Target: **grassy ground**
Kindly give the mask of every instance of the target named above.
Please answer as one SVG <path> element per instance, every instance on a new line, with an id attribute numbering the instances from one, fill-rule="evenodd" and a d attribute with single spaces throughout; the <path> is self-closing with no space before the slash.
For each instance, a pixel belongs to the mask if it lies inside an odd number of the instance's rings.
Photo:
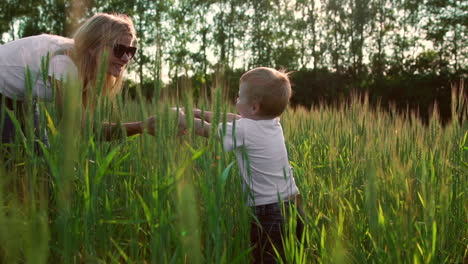
<path id="1" fill-rule="evenodd" d="M 245 206 L 234 155 L 223 152 L 217 138 L 200 138 L 192 135 L 176 136 L 175 116 L 167 110 L 171 105 L 160 102 L 123 104 L 117 101 L 119 111 L 109 111 L 109 105 L 98 106 L 88 117 L 85 128 L 81 129 L 79 104 L 68 104 L 63 114 L 63 122 L 56 124 L 57 114 L 51 106 L 43 105 L 42 110 L 47 110 L 52 119 L 42 118 L 48 124 L 51 147 L 41 156 L 35 155 L 32 140 L 18 141 L 5 152 L 0 170 L 0 262 L 9 263 L 246 263 L 249 256 L 249 209 Z M 435 116 L 427 127 L 410 115 L 406 118 L 369 108 L 367 104 L 355 100 L 337 109 L 319 107 L 310 111 L 289 109 L 281 118 L 291 163 L 294 169 L 296 181 L 303 196 L 307 227 L 305 249 L 291 238 L 286 238 L 288 261 L 298 263 L 462 263 L 467 260 L 468 216 L 466 195 L 468 168 L 468 123 L 466 119 L 441 127 Z M 120 117 L 126 121 L 140 120 L 153 114 L 158 116 L 157 134 L 136 136 L 107 143 L 99 139 L 99 122 L 90 120 L 114 120 Z M 218 95 L 216 102 L 206 107 L 219 113 L 233 108 L 221 102 Z M 186 100 L 180 104 L 190 108 L 192 103 Z"/>

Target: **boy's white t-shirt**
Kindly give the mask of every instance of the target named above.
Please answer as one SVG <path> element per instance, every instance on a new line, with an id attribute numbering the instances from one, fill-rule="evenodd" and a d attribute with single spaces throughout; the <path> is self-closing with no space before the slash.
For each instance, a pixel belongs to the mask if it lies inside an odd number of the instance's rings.
<path id="1" fill-rule="evenodd" d="M 255 206 L 279 202 L 279 198 L 284 199 L 299 192 L 295 182 L 289 162 L 282 128 L 279 119 L 259 120 L 254 120 L 246 118 L 242 118 L 232 122 L 228 122 L 223 130 L 224 124 L 220 124 L 218 128 L 218 134 L 222 140 L 223 146 L 226 151 L 235 150 L 239 168 L 243 178 L 244 186 L 248 187 L 253 197 L 249 197 L 248 205 Z"/>
<path id="2" fill-rule="evenodd" d="M 53 76 L 58 80 L 64 80 L 71 78 L 77 78 L 78 74 L 77 69 L 70 57 L 63 55 L 55 55 L 58 51 L 70 49 L 74 43 L 72 39 L 54 35 L 43 34 L 36 36 L 28 37 L 16 40 L 0 46 L 0 93 L 10 98 L 23 101 L 26 91 L 25 79 L 26 67 L 29 68 L 33 90 L 33 96 L 43 99 L 48 100 L 52 99 L 53 92 L 48 82 L 44 83 L 43 77 L 41 71 L 41 60 L 49 55 L 49 67 L 48 76 Z"/>

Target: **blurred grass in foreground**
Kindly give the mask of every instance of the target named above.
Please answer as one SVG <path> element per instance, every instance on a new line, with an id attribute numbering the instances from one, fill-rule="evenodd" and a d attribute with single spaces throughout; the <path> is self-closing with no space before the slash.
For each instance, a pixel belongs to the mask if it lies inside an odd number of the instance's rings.
<path id="1" fill-rule="evenodd" d="M 225 153 L 215 137 L 207 139 L 194 136 L 192 130 L 186 136 L 177 136 L 176 115 L 168 110 L 178 102 L 161 102 L 147 103 L 140 98 L 140 103 L 123 102 L 118 97 L 113 107 L 110 102 L 97 102 L 94 110 L 83 113 L 85 122 L 81 125 L 80 95 L 65 94 L 67 104 L 59 124 L 57 111 L 50 105 L 41 104 L 43 126 L 48 126 L 51 146 L 41 157 L 34 153 L 32 140 L 19 139 L 2 155 L 0 172 L 0 262 L 9 263 L 246 263 L 249 256 L 249 211 L 245 205 L 234 155 Z M 303 198 L 307 221 L 306 249 L 289 237 L 285 241 L 288 245 L 287 259 L 300 263 L 462 263 L 467 257 L 468 224 L 467 220 L 468 128 L 466 113 L 462 113 L 463 118 L 442 128 L 435 115 L 427 127 L 410 114 L 406 118 L 371 109 L 363 98 L 356 97 L 339 109 L 320 107 L 311 110 L 289 109 L 281 118 L 291 163 Z M 157 115 L 157 131 L 155 136 L 143 135 L 108 142 L 102 141 L 99 132 L 101 121 L 131 121 L 142 120 L 151 115 Z M 222 102 L 219 90 L 213 104 L 203 106 L 217 113 L 216 120 L 223 120 L 223 113 L 234 108 Z M 458 110 L 457 104 L 467 104 L 466 99 L 454 100 L 453 112 Z M 190 108 L 194 103 L 187 97 L 179 105 Z"/>

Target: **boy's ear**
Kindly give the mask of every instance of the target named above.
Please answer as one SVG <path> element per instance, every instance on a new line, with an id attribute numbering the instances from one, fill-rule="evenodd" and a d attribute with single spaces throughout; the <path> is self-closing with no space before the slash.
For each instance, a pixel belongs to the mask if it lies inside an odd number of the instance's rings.
<path id="1" fill-rule="evenodd" d="M 254 101 L 251 105 L 251 111 L 253 115 L 256 115 L 260 113 L 260 105 L 259 103 L 255 101 L 255 103 Z"/>

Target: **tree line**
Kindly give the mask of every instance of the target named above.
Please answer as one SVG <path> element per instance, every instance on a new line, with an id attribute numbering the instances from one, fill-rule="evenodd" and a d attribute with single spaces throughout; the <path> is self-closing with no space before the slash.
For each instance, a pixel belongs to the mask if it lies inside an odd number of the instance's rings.
<path id="1" fill-rule="evenodd" d="M 308 107 L 321 103 L 334 103 L 339 98 L 347 97 L 354 92 L 368 92 L 371 101 L 386 105 L 393 104 L 402 109 L 417 109 L 425 117 L 436 100 L 444 120 L 450 118 L 450 100 L 451 84 L 464 79 L 467 73 L 468 51 L 467 44 L 468 2 L 460 0 L 237 0 L 90 0 L 76 1 L 54 0 L 7 0 L 0 3 L 0 30 L 3 34 L 0 42 L 42 33 L 49 33 L 67 36 L 87 17 L 97 12 L 117 12 L 129 14 L 134 20 L 139 40 L 139 50 L 132 70 L 136 73 L 136 77 L 127 82 L 128 94 L 132 96 L 138 86 L 146 98 L 152 99 L 158 90 L 177 97 L 189 91 L 196 98 L 209 98 L 213 87 L 223 87 L 225 96 L 232 98 L 237 93 L 238 77 L 247 69 L 258 66 L 266 66 L 291 70 L 295 93 L 291 103 Z"/>

